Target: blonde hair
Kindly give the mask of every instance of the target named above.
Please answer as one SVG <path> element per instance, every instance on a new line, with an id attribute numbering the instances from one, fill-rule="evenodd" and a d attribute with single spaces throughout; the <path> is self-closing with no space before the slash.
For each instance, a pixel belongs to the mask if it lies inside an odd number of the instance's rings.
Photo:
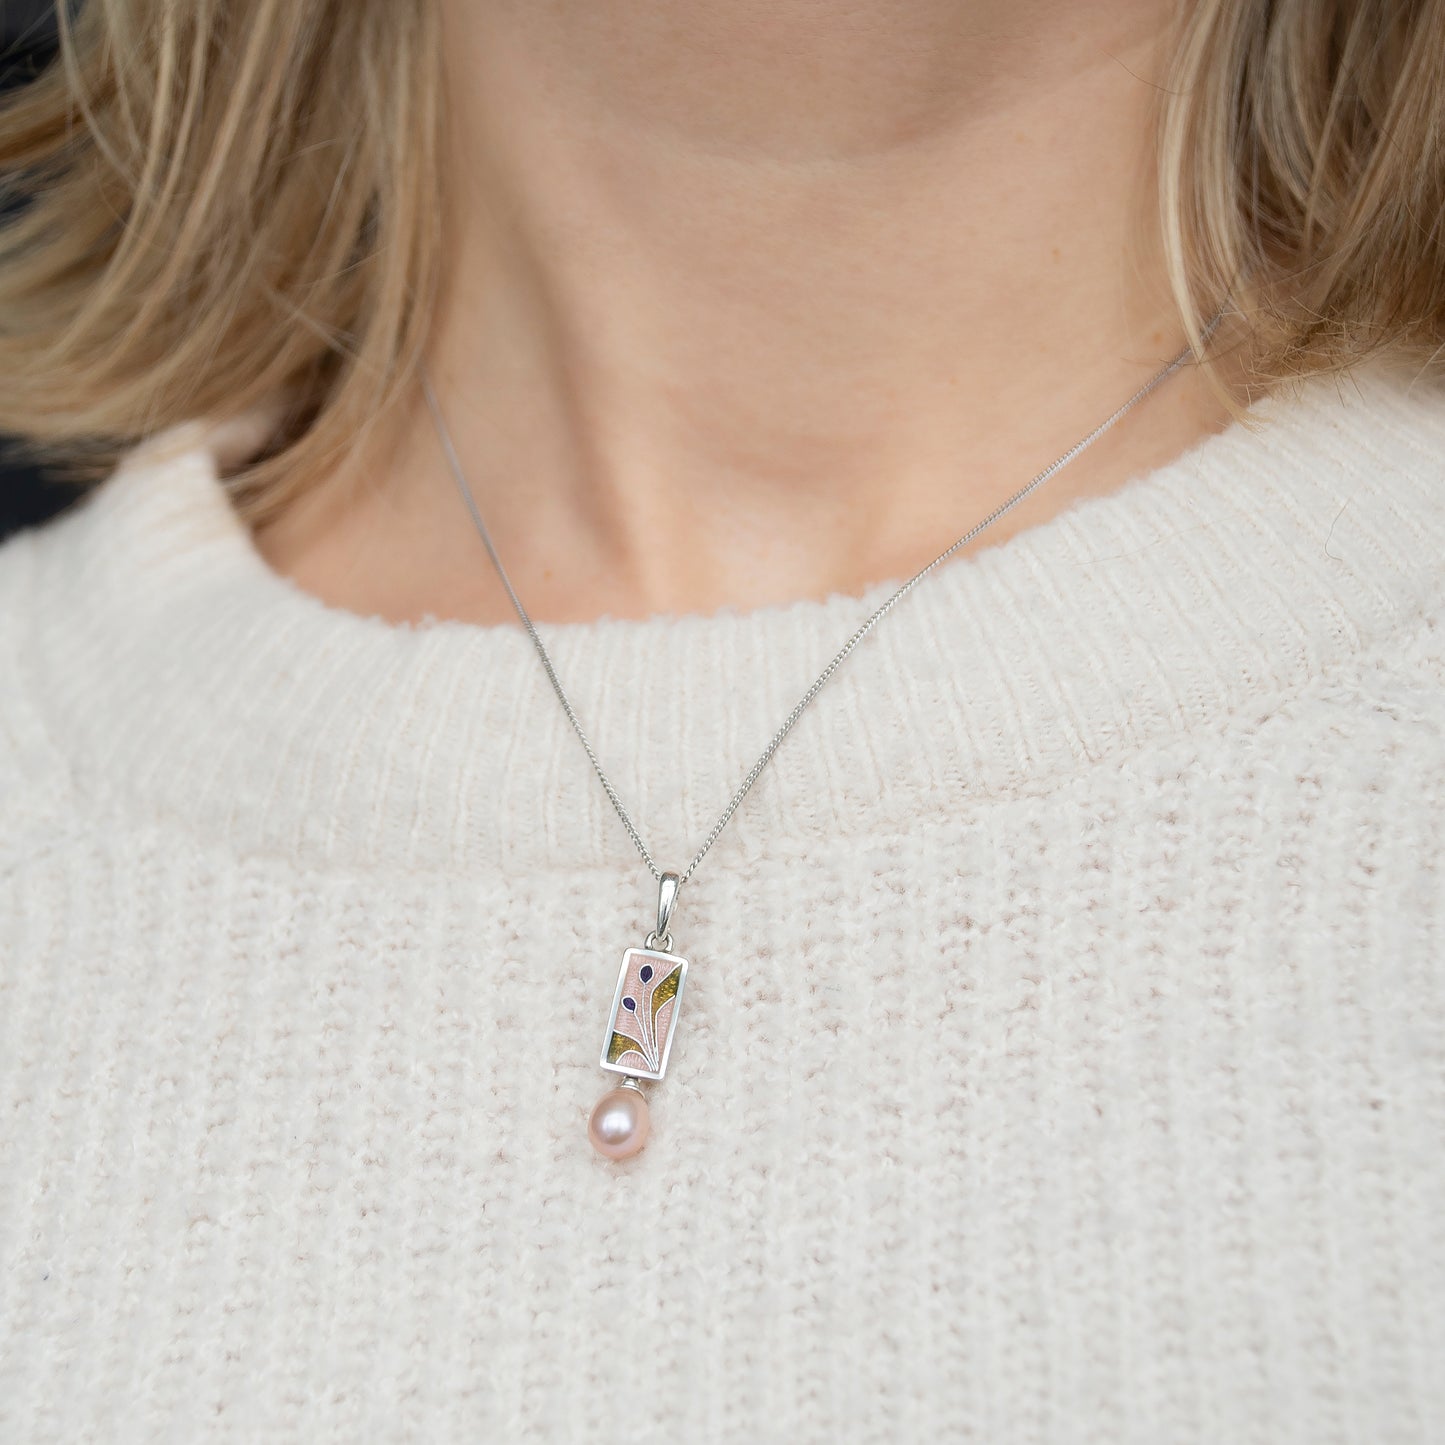
<path id="1" fill-rule="evenodd" d="M 0 169 L 23 209 L 0 233 L 0 426 L 79 476 L 102 476 L 135 441 L 189 417 L 231 415 L 285 398 L 274 440 L 231 481 L 240 506 L 260 520 L 334 468 L 413 378 L 441 271 L 440 168 L 443 97 L 438 14 L 427 0 L 88 0 L 73 25 L 62 2 L 59 62 L 0 105 Z M 1382 349 L 1423 370 L 1439 362 L 1445 325 L 1445 0 L 1191 0 L 1180 6 L 1171 73 L 1160 91 L 1158 163 L 1162 237 L 1177 308 L 1194 341 L 1224 296 L 1248 294 L 1250 373 L 1262 380 L 1346 367 Z"/>

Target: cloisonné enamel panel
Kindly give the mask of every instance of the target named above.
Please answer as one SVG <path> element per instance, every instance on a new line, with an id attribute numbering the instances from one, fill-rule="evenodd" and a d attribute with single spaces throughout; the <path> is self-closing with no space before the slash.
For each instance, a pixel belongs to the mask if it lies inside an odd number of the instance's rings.
<path id="1" fill-rule="evenodd" d="M 644 948 L 632 948 L 625 951 L 601 1057 L 602 1068 L 640 1078 L 661 1079 L 665 1072 L 688 964 L 681 956 Z"/>

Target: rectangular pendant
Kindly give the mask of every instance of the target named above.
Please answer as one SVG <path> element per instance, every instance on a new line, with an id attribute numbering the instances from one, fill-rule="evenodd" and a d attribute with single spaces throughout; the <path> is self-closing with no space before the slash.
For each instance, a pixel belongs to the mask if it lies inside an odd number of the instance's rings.
<path id="1" fill-rule="evenodd" d="M 643 1079 L 661 1080 L 666 1068 L 689 962 L 677 955 L 645 948 L 629 948 L 624 953 L 600 1062 L 601 1068 Z"/>

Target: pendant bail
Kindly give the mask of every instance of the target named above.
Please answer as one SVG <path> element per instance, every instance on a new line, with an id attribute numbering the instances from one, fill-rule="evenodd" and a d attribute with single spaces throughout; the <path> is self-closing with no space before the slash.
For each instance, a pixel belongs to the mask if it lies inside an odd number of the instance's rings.
<path id="1" fill-rule="evenodd" d="M 654 936 L 664 948 L 670 948 L 670 923 L 680 886 L 680 877 L 676 872 L 663 872 L 659 881 L 659 894 L 657 912 L 657 920 Z"/>

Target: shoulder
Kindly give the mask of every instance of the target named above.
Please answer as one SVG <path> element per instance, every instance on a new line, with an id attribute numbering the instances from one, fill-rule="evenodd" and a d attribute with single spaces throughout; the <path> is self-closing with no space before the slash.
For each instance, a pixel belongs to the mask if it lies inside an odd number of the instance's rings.
<path id="1" fill-rule="evenodd" d="M 172 428 L 130 451 L 111 475 L 46 524 L 20 532 L 0 545 L 0 864 L 36 833 L 54 830 L 75 802 L 76 759 L 66 741 L 77 718 L 101 724 L 116 693 L 138 682 L 123 647 L 126 629 L 116 621 L 142 608 L 149 575 L 145 550 L 161 555 L 175 538 L 186 497 L 214 486 L 214 454 L 208 447 L 215 428 L 195 422 Z"/>
<path id="2" fill-rule="evenodd" d="M 1351 454 L 1353 464 L 1325 468 L 1316 486 L 1334 484 L 1335 507 L 1321 544 L 1320 566 L 1349 574 L 1378 614 L 1373 645 L 1362 650 L 1359 682 L 1370 706 L 1416 698 L 1426 707 L 1420 718 L 1437 737 L 1445 726 L 1445 494 L 1445 378 L 1417 378 L 1377 370 L 1338 382 L 1365 415 L 1362 422 L 1346 407 L 1320 423 L 1342 454 Z"/>
<path id="3" fill-rule="evenodd" d="M 8 842 L 41 826 L 63 809 L 70 790 L 67 771 L 45 725 L 33 671 L 39 621 L 44 605 L 40 582 L 46 554 L 63 547 L 70 532 L 67 515 L 45 527 L 22 532 L 0 545 L 0 820 L 0 871 L 3 867 Z"/>
<path id="4" fill-rule="evenodd" d="M 1296 649 L 1318 654 L 1310 660 L 1318 696 L 1357 696 L 1361 709 L 1372 712 L 1376 701 L 1413 696 L 1434 705 L 1445 691 L 1445 376 L 1411 376 L 1377 362 L 1350 373 L 1317 377 L 1302 389 L 1282 425 L 1239 434 L 1240 446 L 1223 457 L 1227 470 L 1253 481 L 1262 469 L 1284 481 L 1264 522 L 1272 537 L 1287 536 L 1288 546 L 1279 550 L 1240 548 L 1240 561 L 1260 572 L 1260 590 L 1279 593 L 1283 611 L 1297 627 Z M 1434 725 L 1445 721 L 1433 705 L 1426 717 Z"/>

